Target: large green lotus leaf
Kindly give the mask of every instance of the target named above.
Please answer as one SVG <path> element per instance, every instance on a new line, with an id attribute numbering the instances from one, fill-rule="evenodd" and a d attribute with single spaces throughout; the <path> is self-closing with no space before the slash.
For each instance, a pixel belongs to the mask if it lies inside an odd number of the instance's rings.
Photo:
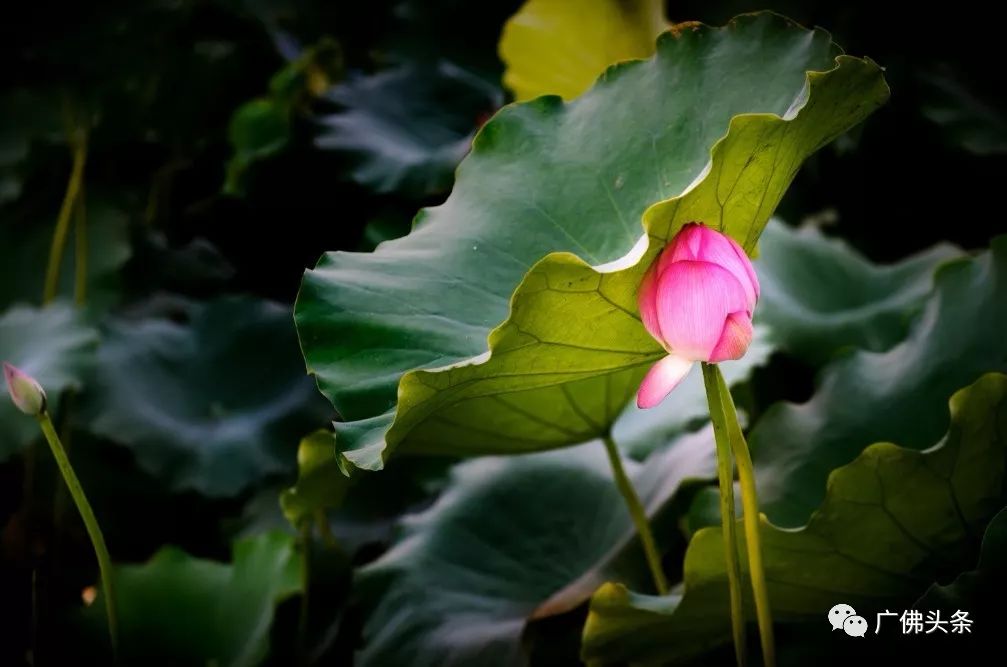
<path id="1" fill-rule="evenodd" d="M 129 222 L 127 216 L 113 204 L 99 197 L 89 197 L 86 203 L 87 269 L 87 303 L 89 307 L 103 310 L 117 302 L 120 294 L 120 272 L 132 254 L 129 235 Z M 0 267 L 0 304 L 23 303 L 41 303 L 43 288 L 56 214 L 53 208 L 51 219 L 43 225 L 32 219 L 8 219 L 0 222 L 0 247 L 17 249 Z M 68 299 L 73 298 L 75 275 L 75 230 L 70 230 L 61 266 L 58 294 Z"/>
<path id="2" fill-rule="evenodd" d="M 57 303 L 45 309 L 17 305 L 0 315 L 0 360 L 9 362 L 36 378 L 46 391 L 50 410 L 57 411 L 64 390 L 81 387 L 94 363 L 95 351 L 98 341 L 98 332 L 87 324 L 80 313 L 67 304 Z M 18 411 L 8 396 L 5 384 L 0 397 L 0 461 L 5 460 L 41 435 L 35 419 Z"/>
<path id="3" fill-rule="evenodd" d="M 614 484 L 602 443 L 596 440 L 578 449 L 510 457 L 488 457 L 460 464 L 453 471 L 448 488 L 432 508 L 406 519 L 402 538 L 382 558 L 361 570 L 357 587 L 369 608 L 359 665 L 469 666 L 521 665 L 521 635 L 527 621 L 571 610 L 586 600 L 602 581 L 612 578 L 646 587 L 649 577 L 630 518 Z M 708 478 L 715 474 L 712 433 L 709 429 L 671 444 L 642 465 L 627 460 L 626 467 L 650 515 L 665 507 L 687 479 Z M 675 531 L 673 520 L 657 516 L 658 536 Z"/>
<path id="4" fill-rule="evenodd" d="M 370 76 L 350 80 L 334 88 L 326 98 L 340 106 L 340 110 L 321 119 L 324 128 L 316 140 L 318 148 L 346 153 L 355 161 L 351 176 L 359 183 L 378 192 L 399 192 L 407 195 L 423 197 L 446 192 L 451 186 L 456 168 L 469 149 L 480 120 L 497 109 L 502 101 L 499 89 L 455 65 L 443 62 L 434 65 L 406 65 Z"/>
<path id="5" fill-rule="evenodd" d="M 527 0 L 516 14 L 507 21 L 499 45 L 500 58 L 508 65 L 504 75 L 504 82 L 520 101 L 546 94 L 554 94 L 570 99 L 586 91 L 606 68 L 617 62 L 651 56 L 654 51 L 656 37 L 668 27 L 664 14 L 664 0 L 582 0 L 576 3 L 565 0 Z"/>
<path id="6" fill-rule="evenodd" d="M 813 226 L 795 229 L 775 221 L 767 226 L 760 241 L 760 255 L 755 264 L 763 291 L 756 314 L 759 322 L 770 325 L 770 339 L 777 347 L 815 364 L 826 361 L 839 349 L 848 346 L 874 351 L 884 351 L 904 338 L 912 319 L 932 289 L 934 270 L 938 264 L 961 254 L 960 250 L 944 243 L 893 265 L 878 265 L 867 260 L 840 240 L 827 238 Z"/>
<path id="7" fill-rule="evenodd" d="M 803 524 L 821 501 L 829 471 L 853 460 L 867 443 L 891 440 L 909 448 L 922 449 L 935 442 L 948 427 L 948 414 L 943 408 L 947 396 L 989 371 L 1007 372 L 1007 275 L 1007 235 L 993 240 L 991 249 L 974 258 L 964 258 L 946 263 L 936 272 L 934 291 L 905 341 L 882 353 L 860 351 L 837 359 L 821 372 L 815 394 L 806 404 L 780 404 L 771 408 L 755 426 L 749 438 L 754 460 L 762 510 L 778 525 L 793 526 Z"/>
<path id="8" fill-rule="evenodd" d="M 291 535 L 275 532 L 240 540 L 234 545 L 232 562 L 228 563 L 196 558 L 175 547 L 164 547 L 143 565 L 115 565 L 114 570 L 120 638 L 120 661 L 124 664 L 192 666 L 215 665 L 235 667 L 260 664 L 268 651 L 270 629 L 276 604 L 300 590 L 301 566 Z M 85 617 L 94 632 L 104 634 L 104 598 L 99 596 L 95 604 L 86 610 Z"/>
<path id="9" fill-rule="evenodd" d="M 832 606 L 842 601 L 859 610 L 878 610 L 914 599 L 951 566 L 972 561 L 976 538 L 1004 502 L 1005 466 L 1007 459 L 1007 375 L 990 374 L 951 397 L 951 428 L 941 443 L 923 452 L 882 442 L 868 447 L 855 461 L 830 474 L 825 499 L 805 527 L 783 530 L 763 520 L 762 529 L 764 562 L 776 622 L 821 621 Z M 633 593 L 621 584 L 607 584 L 594 595 L 584 633 L 582 657 L 592 664 L 672 664 L 687 661 L 730 639 L 728 588 L 720 527 L 700 530 L 690 543 L 685 560 L 684 586 L 670 596 L 656 597 Z M 751 619 L 751 596 L 746 595 Z"/>
<path id="10" fill-rule="evenodd" d="M 360 468 L 379 469 L 389 446 L 416 452 L 463 455 L 541 450 L 584 442 L 609 428 L 648 367 L 663 352 L 638 321 L 635 292 L 645 269 L 667 239 L 689 220 L 701 220 L 737 238 L 752 252 L 760 231 L 804 157 L 869 114 L 888 96 L 880 69 L 873 62 L 842 56 L 824 32 L 805 30 L 773 14 L 742 16 L 722 29 L 699 26 L 660 38 L 655 58 L 611 68 L 590 91 L 568 105 L 551 96 L 505 108 L 483 127 L 459 170 L 454 191 L 443 205 L 421 213 L 410 236 L 383 244 L 373 254 L 329 253 L 305 276 L 295 313 L 307 366 L 346 422 L 337 425 L 343 456 Z M 603 274 L 593 267 L 624 260 Z"/>
<path id="11" fill-rule="evenodd" d="M 325 422 L 327 411 L 301 368 L 288 307 L 249 298 L 227 298 L 204 304 L 184 304 L 185 324 L 163 317 L 111 321 L 100 349 L 94 388 L 86 393 L 84 414 L 92 431 L 133 449 L 141 466 L 176 490 L 192 489 L 211 496 L 231 496 L 270 475 L 289 472 L 295 464 L 294 444 L 300 435 Z"/>

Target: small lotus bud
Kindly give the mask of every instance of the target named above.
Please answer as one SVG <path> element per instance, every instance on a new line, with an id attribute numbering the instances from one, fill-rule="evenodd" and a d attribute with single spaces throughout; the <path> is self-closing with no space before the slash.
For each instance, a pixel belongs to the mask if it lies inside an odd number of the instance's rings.
<path id="1" fill-rule="evenodd" d="M 10 395 L 14 403 L 19 410 L 28 415 L 35 416 L 41 415 L 46 409 L 46 394 L 38 382 L 33 378 L 12 365 L 4 361 L 3 366 L 4 374 Z"/>

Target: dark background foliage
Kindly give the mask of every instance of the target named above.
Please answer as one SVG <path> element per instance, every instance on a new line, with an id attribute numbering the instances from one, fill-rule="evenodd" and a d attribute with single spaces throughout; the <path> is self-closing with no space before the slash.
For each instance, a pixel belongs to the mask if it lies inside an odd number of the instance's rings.
<path id="1" fill-rule="evenodd" d="M 125 220 L 129 256 L 107 302 L 88 320 L 104 332 L 127 330 L 153 317 L 186 325 L 201 306 L 234 295 L 292 304 L 303 272 L 327 249 L 363 250 L 406 232 L 417 209 L 444 200 L 469 137 L 507 99 L 496 49 L 501 27 L 519 1 L 399 0 L 344 2 L 261 0 L 159 0 L 70 3 L 42 0 L 7 8 L 0 26 L 0 239 L 4 262 L 0 308 L 38 300 L 46 256 L 27 249 L 46 246 L 72 166 L 67 134 L 87 129 L 86 201 L 97 225 L 104 205 Z M 989 4 L 968 0 L 934 10 L 874 2 L 673 2 L 668 17 L 719 24 L 738 13 L 769 7 L 806 25 L 824 25 L 850 54 L 868 56 L 886 67 L 892 100 L 864 125 L 815 156 L 801 171 L 778 212 L 794 223 L 810 216 L 874 260 L 897 260 L 942 240 L 975 250 L 1006 229 L 998 201 L 1007 164 L 1007 129 L 1001 57 L 1002 19 Z M 138 465 L 136 452 L 115 443 L 115 430 L 92 427 L 86 392 L 60 416 L 73 436 L 73 458 L 101 516 L 116 562 L 144 562 L 162 545 L 173 544 L 196 556 L 227 560 L 233 537 L 259 526 L 283 526 L 275 497 L 293 478 L 297 440 L 335 417 L 324 403 L 306 400 L 289 420 L 270 425 L 270 446 L 282 463 L 262 471 L 231 494 L 177 485 Z M 0 616 L 0 664 L 75 664 L 99 650 L 75 618 L 81 592 L 97 575 L 86 536 L 57 490 L 55 471 L 41 449 L 0 463 Z M 341 559 L 318 557 L 311 601 L 318 649 L 310 658 L 326 664 L 346 664 L 359 640 L 360 612 L 348 602 L 349 567 L 375 559 L 387 546 L 394 516 L 430 502 L 442 482 L 445 463 L 392 465 L 378 489 L 354 493 L 335 526 L 347 549 Z M 778 399 L 802 400 L 810 394 L 814 367 L 779 354 L 753 380 L 752 418 Z M 525 639 L 541 664 L 564 664 L 575 651 L 582 611 L 532 626 Z M 298 600 L 282 604 L 274 627 L 272 665 L 292 664 Z M 197 392 L 242 365 L 210 354 L 210 371 L 176 378 L 181 391 Z M 243 350 L 245 364 L 263 364 L 272 349 Z M 368 129 L 377 125 L 388 140 L 368 143 Z M 226 349 L 235 342 L 225 338 L 211 343 Z M 301 363 L 288 339 L 290 358 Z"/>

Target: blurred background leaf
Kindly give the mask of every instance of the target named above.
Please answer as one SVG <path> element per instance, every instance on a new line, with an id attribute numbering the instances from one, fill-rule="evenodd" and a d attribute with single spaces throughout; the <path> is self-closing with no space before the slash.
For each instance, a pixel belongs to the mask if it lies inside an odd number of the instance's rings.
<path id="1" fill-rule="evenodd" d="M 26 306 L 16 306 L 0 315 L 0 359 L 13 364 L 37 379 L 46 391 L 50 410 L 56 411 L 61 403 L 63 392 L 69 389 L 80 389 L 95 363 L 95 352 L 98 342 L 98 331 L 88 324 L 82 314 L 66 304 L 59 303 L 42 310 Z M 41 435 L 35 419 L 22 414 L 11 402 L 5 392 L 0 401 L 0 461 L 12 456 Z"/>
<path id="2" fill-rule="evenodd" d="M 338 465 L 335 435 L 328 431 L 317 431 L 301 440 L 297 451 L 298 479 L 295 485 L 281 494 L 280 501 L 284 515 L 291 524 L 298 526 L 305 520 L 312 520 L 317 513 L 340 507 L 351 482 Z"/>
<path id="3" fill-rule="evenodd" d="M 413 664 L 418 665 L 512 665 L 522 663 L 521 636 L 529 620 L 565 613 L 578 607 L 603 580 L 614 575 L 644 586 L 649 577 L 629 516 L 614 485 L 601 441 L 592 441 L 570 452 L 553 452 L 505 458 L 483 458 L 454 467 L 447 489 L 434 506 L 421 514 L 405 517 L 402 536 L 383 557 L 359 571 L 358 587 L 369 611 L 364 628 L 365 647 L 358 657 L 361 665 Z M 706 429 L 701 435 L 677 441 L 639 466 L 627 461 L 628 471 L 651 515 L 666 511 L 659 521 L 674 526 L 674 510 L 667 510 L 683 485 L 714 476 L 712 432 Z"/>
<path id="4" fill-rule="evenodd" d="M 835 360 L 819 374 L 814 396 L 803 405 L 782 404 L 769 411 L 754 427 L 749 437 L 760 491 L 760 509 L 778 526 L 802 525 L 822 499 L 830 470 L 852 461 L 869 442 L 896 441 L 902 446 L 919 450 L 931 446 L 948 427 L 947 412 L 942 409 L 948 395 L 989 372 L 1007 372 L 1007 340 L 999 333 L 1007 324 L 1007 235 L 995 239 L 990 250 L 972 258 L 962 258 L 943 265 L 936 272 L 935 288 L 905 341 L 883 352 L 858 350 Z M 963 325 L 982 321 L 984 326 Z"/>
<path id="5" fill-rule="evenodd" d="M 941 244 L 893 265 L 873 264 L 840 240 L 828 238 L 812 225 L 796 229 L 778 223 L 768 225 L 760 241 L 758 258 L 755 263 L 762 289 L 757 315 L 758 321 L 770 327 L 769 339 L 776 347 L 816 365 L 824 363 L 845 346 L 879 352 L 884 351 L 904 338 L 910 324 L 932 289 L 934 268 L 949 259 L 961 256 L 961 251 L 947 244 Z"/>
<path id="6" fill-rule="evenodd" d="M 174 547 L 164 547 L 146 564 L 116 566 L 115 577 L 121 636 L 120 659 L 129 664 L 193 666 L 211 664 L 235 667 L 260 664 L 267 655 L 271 622 L 276 604 L 300 589 L 300 563 L 291 537 L 280 533 L 268 533 L 235 543 L 232 562 L 227 563 L 195 558 Z M 88 623 L 101 626 L 104 619 L 104 599 L 99 595 L 97 601 L 83 612 Z"/>
<path id="7" fill-rule="evenodd" d="M 116 304 L 122 295 L 121 275 L 123 268 L 132 255 L 129 220 L 122 210 L 103 198 L 91 195 L 84 204 L 87 241 L 86 257 L 87 301 L 90 310 L 104 311 Z M 0 266 L 0 303 L 42 303 L 43 286 L 56 216 L 55 208 L 42 222 L 36 218 L 19 216 L 9 220 L 0 220 L 0 246 L 18 249 L 17 253 Z M 77 257 L 73 247 L 74 241 L 72 233 L 61 264 L 58 294 L 68 300 L 73 298 Z"/>
<path id="8" fill-rule="evenodd" d="M 946 439 L 924 453 L 882 442 L 868 447 L 853 462 L 832 472 L 824 500 L 801 529 L 784 530 L 765 522 L 762 527 L 763 551 L 775 619 L 778 623 L 806 622 L 828 632 L 824 614 L 841 600 L 871 620 L 878 611 L 910 602 L 936 580 L 947 576 L 973 560 L 983 528 L 1007 500 L 1004 489 L 1007 442 L 1002 435 L 1007 424 L 1007 375 L 989 374 L 951 398 L 951 426 Z M 730 640 L 729 604 L 724 549 L 720 528 L 706 528 L 695 535 L 686 554 L 683 585 L 671 595 L 659 598 L 632 593 L 623 584 L 607 584 L 595 593 L 585 629 L 583 659 L 594 664 L 657 663 L 680 664 Z M 749 594 L 744 594 L 749 619 L 755 614 Z M 748 562 L 741 558 L 744 573 Z"/>
<path id="9" fill-rule="evenodd" d="M 443 61 L 429 66 L 405 65 L 367 77 L 356 77 L 333 89 L 326 98 L 340 110 L 320 118 L 323 128 L 316 140 L 318 148 L 347 153 L 355 165 L 350 173 L 359 184 L 379 193 L 398 192 L 417 197 L 444 194 L 450 189 L 455 168 L 468 151 L 475 131 L 502 103 L 502 96 L 497 88 L 454 64 Z"/>
<path id="10" fill-rule="evenodd" d="M 193 489 L 210 496 L 231 496 L 270 476 L 293 471 L 296 440 L 287 440 L 287 433 L 301 431 L 324 421 L 328 411 L 301 367 L 288 307 L 247 298 L 228 298 L 202 304 L 181 303 L 175 312 L 141 319 L 118 319 L 107 322 L 104 344 L 100 347 L 95 381 L 83 397 L 83 419 L 91 430 L 133 449 L 141 466 L 178 490 Z"/>

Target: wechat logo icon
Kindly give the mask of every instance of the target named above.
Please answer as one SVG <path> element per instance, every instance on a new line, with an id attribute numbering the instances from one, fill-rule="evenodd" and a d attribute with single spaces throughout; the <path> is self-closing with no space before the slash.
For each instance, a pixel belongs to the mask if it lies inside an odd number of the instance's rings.
<path id="1" fill-rule="evenodd" d="M 837 604 L 831 608 L 828 614 L 828 620 L 834 630 L 842 630 L 848 635 L 852 637 L 863 637 L 866 633 L 868 628 L 866 618 L 857 615 L 853 607 L 847 604 Z"/>
<path id="2" fill-rule="evenodd" d="M 866 634 L 868 627 L 866 619 L 862 616 L 858 616 L 852 606 L 845 604 L 837 604 L 828 612 L 828 620 L 834 630 L 842 630 L 848 635 L 852 637 L 862 637 Z"/>

